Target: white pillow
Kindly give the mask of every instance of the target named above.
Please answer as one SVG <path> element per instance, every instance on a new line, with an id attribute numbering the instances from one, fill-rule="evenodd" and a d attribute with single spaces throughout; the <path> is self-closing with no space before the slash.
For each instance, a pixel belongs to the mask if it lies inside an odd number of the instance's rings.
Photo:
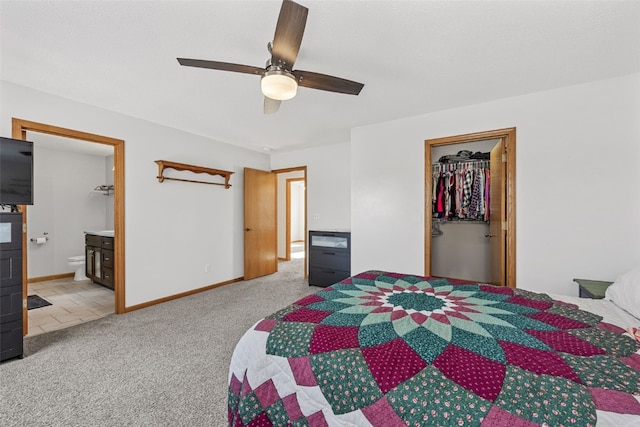
<path id="1" fill-rule="evenodd" d="M 609 300 L 615 303 L 616 305 L 625 310 L 637 318 L 640 318 L 640 267 L 638 267 L 618 277 L 613 284 L 608 287 L 605 293 L 605 300 Z"/>

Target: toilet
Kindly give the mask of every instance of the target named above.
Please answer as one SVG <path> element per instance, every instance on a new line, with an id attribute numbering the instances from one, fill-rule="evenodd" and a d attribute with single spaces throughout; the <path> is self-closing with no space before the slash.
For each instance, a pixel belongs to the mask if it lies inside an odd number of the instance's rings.
<path id="1" fill-rule="evenodd" d="M 69 267 L 75 270 L 74 281 L 80 281 L 88 279 L 85 274 L 85 258 L 84 254 L 79 256 L 73 256 L 68 258 L 68 263 Z"/>

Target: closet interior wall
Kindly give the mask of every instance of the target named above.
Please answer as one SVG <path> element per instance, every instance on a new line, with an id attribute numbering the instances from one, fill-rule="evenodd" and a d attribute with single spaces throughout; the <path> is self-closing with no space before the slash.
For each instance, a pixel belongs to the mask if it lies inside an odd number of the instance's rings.
<path id="1" fill-rule="evenodd" d="M 490 282 L 490 240 L 485 236 L 489 234 L 489 226 L 487 222 L 458 220 L 447 221 L 439 218 L 434 218 L 435 226 L 442 233 L 432 233 L 431 242 L 432 247 L 431 256 L 431 274 L 435 276 L 468 280 L 480 282 Z M 446 155 L 454 155 L 463 150 L 468 150 L 474 153 L 479 152 L 489 152 L 500 140 L 485 140 L 480 141 L 432 147 L 432 161 L 436 164 L 439 158 Z"/>

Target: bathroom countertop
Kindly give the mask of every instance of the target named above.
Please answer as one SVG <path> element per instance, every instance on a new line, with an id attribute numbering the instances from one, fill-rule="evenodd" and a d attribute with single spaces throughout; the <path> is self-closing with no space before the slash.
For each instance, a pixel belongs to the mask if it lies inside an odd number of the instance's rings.
<path id="1" fill-rule="evenodd" d="M 100 231 L 85 231 L 85 234 L 95 235 L 105 237 L 114 237 L 114 231 L 112 230 L 104 230 Z"/>

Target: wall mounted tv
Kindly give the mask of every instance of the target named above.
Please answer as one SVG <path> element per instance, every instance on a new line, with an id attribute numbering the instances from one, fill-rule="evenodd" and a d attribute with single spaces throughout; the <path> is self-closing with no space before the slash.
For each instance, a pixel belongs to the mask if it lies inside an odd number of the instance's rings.
<path id="1" fill-rule="evenodd" d="M 33 205 L 33 143 L 26 141 L 0 137 L 0 204 L 7 205 Z"/>

